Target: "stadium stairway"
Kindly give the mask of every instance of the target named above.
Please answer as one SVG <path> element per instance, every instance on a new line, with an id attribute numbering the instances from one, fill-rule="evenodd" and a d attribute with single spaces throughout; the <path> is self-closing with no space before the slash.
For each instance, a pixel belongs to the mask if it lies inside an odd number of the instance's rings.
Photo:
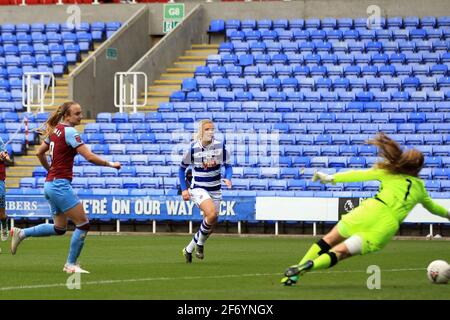
<path id="1" fill-rule="evenodd" d="M 205 65 L 208 55 L 217 54 L 218 50 L 218 44 L 194 44 L 185 54 L 179 57 L 172 67 L 166 69 L 166 73 L 161 74 L 161 78 L 157 80 L 148 88 L 147 105 L 137 109 L 141 112 L 157 111 L 160 103 L 169 101 L 170 94 L 175 91 L 180 90 L 183 79 L 192 77 L 197 66 Z M 32 177 L 33 171 L 40 164 L 35 154 L 39 145 L 34 145 L 29 147 L 27 155 L 21 156 L 16 156 L 14 166 L 8 167 L 7 174 L 6 185 L 7 189 L 19 187 L 20 181 L 23 177 Z M 68 100 L 68 74 L 64 74 L 62 77 L 56 78 L 55 89 L 55 106 L 45 108 L 45 112 L 52 112 L 62 103 Z M 88 123 L 95 122 L 95 119 L 83 119 L 82 124 L 76 128 L 80 133 L 84 133 L 84 126 Z M 75 65 L 69 66 L 69 73 L 78 66 L 82 62 L 79 62 Z M 82 55 L 82 61 L 92 52 L 92 51 Z M 98 46 L 102 43 L 94 43 L 94 51 Z M 50 92 L 48 92 L 45 99 L 51 99 Z M 143 103 L 143 96 L 139 102 Z"/>
<path id="2" fill-rule="evenodd" d="M 15 156 L 14 166 L 7 167 L 6 182 L 6 188 L 18 188 L 21 179 L 25 177 L 32 177 L 33 170 L 40 165 L 39 161 L 35 155 L 39 145 L 30 145 L 27 151 L 27 155 L 19 156 Z M 95 119 L 83 119 L 81 124 L 77 128 L 78 132 L 82 133 L 84 132 L 84 128 L 87 123 L 95 122 Z M 47 109 L 46 111 L 51 111 Z"/>
<path id="3" fill-rule="evenodd" d="M 26 177 L 32 177 L 32 173 L 36 166 L 41 166 L 35 154 L 40 144 L 37 145 L 30 145 L 26 155 L 15 157 L 14 165 L 7 168 L 6 188 L 18 188 L 21 178 Z M 93 52 L 103 43 L 101 42 L 93 42 L 93 50 L 81 54 L 81 61 L 80 61 L 73 65 L 69 65 L 66 73 L 61 77 L 55 77 L 55 98 L 53 106 L 44 107 L 44 112 L 53 112 L 63 103 L 69 100 L 69 93 L 68 88 L 69 74 L 76 68 Z M 85 124 L 91 122 L 95 122 L 95 119 L 83 119 L 81 125 L 76 128 L 81 133 L 83 133 Z M 46 101 L 51 101 L 51 91 L 49 90 L 46 94 Z"/>
<path id="4" fill-rule="evenodd" d="M 172 67 L 166 69 L 166 72 L 161 75 L 160 79 L 155 80 L 154 84 L 148 87 L 147 100 L 147 105 L 144 107 L 138 108 L 138 111 L 146 112 L 151 111 L 156 111 L 161 103 L 169 101 L 169 97 L 172 92 L 181 90 L 182 79 L 193 77 L 196 67 L 205 65 L 208 55 L 217 54 L 218 50 L 218 44 L 193 44 L 191 49 L 186 51 L 185 54 L 179 57 Z M 144 92 L 138 101 L 142 104 L 144 97 Z"/>

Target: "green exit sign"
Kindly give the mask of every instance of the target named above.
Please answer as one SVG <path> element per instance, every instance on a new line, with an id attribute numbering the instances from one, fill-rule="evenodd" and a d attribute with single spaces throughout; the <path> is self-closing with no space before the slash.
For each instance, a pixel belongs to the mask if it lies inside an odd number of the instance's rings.
<path id="1" fill-rule="evenodd" d="M 181 21 L 173 20 L 164 20 L 163 23 L 163 32 L 166 33 L 170 32 L 170 31 L 176 27 L 176 25 Z"/>
<path id="2" fill-rule="evenodd" d="M 164 4 L 164 20 L 181 20 L 184 18 L 185 14 L 185 7 L 184 3 L 175 4 Z"/>

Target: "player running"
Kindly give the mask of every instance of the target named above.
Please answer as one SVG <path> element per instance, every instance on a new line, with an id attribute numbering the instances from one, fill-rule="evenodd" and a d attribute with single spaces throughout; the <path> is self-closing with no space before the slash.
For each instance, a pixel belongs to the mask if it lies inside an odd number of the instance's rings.
<path id="1" fill-rule="evenodd" d="M 99 165 L 120 169 L 121 165 L 117 162 L 109 162 L 95 155 L 83 142 L 78 132 L 74 127 L 80 124 L 82 117 L 82 111 L 80 105 L 75 102 L 66 102 L 53 113 L 46 122 L 45 139 L 39 148 L 36 154 L 41 164 L 48 172 L 44 188 L 45 196 L 50 205 L 54 224 L 41 224 L 34 227 L 24 229 L 12 228 L 10 232 L 11 240 L 11 253 L 15 254 L 18 246 L 22 240 L 28 237 L 41 237 L 65 234 L 67 227 L 67 218 L 70 218 L 76 227 L 71 239 L 68 258 L 63 271 L 69 273 L 90 273 L 82 269 L 77 262 L 84 244 L 85 239 L 89 229 L 89 221 L 86 215 L 82 204 L 74 193 L 71 185 L 74 157 L 79 153 L 90 162 Z M 49 151 L 51 159 L 51 165 L 47 162 L 46 152 Z"/>
<path id="2" fill-rule="evenodd" d="M 223 143 L 214 139 L 214 123 L 210 120 L 201 120 L 198 125 L 198 131 L 183 157 L 179 172 L 179 177 L 183 200 L 187 201 L 191 200 L 203 211 L 204 217 L 200 227 L 189 244 L 182 250 L 187 263 L 192 263 L 192 254 L 195 248 L 196 250 L 195 256 L 199 259 L 204 259 L 204 244 L 212 232 L 214 227 L 217 223 L 222 195 L 221 190 L 221 166 L 224 165 L 225 169 L 225 177 L 224 182 L 228 188 L 231 188 L 232 167 L 230 164 L 230 157 Z M 186 167 L 192 165 L 192 183 L 190 188 L 186 187 L 185 176 Z"/>
<path id="3" fill-rule="evenodd" d="M 433 201 L 428 194 L 422 181 L 418 175 L 424 163 L 424 156 L 420 151 L 413 149 L 402 151 L 399 145 L 385 134 L 381 133 L 368 143 L 379 147 L 379 155 L 384 159 L 368 170 L 348 171 L 332 175 L 316 172 L 313 177 L 313 181 L 319 181 L 323 183 L 337 183 L 379 180 L 381 184 L 377 195 L 364 201 L 356 208 L 344 216 L 332 230 L 310 248 L 298 264 L 288 268 L 281 282 L 287 285 L 295 284 L 305 272 L 329 268 L 333 266 L 339 261 L 358 254 L 366 254 L 380 250 L 393 238 L 402 222 L 417 203 L 421 203 L 429 212 L 443 217 L 450 218 L 448 210 Z"/>

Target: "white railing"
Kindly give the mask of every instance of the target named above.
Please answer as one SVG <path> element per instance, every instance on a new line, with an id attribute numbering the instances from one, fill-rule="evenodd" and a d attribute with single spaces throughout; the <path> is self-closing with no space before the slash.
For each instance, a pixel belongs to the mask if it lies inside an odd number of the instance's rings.
<path id="1" fill-rule="evenodd" d="M 116 72 L 114 79 L 114 104 L 116 108 L 119 108 L 120 112 L 124 112 L 125 108 L 133 108 L 133 113 L 137 113 L 137 107 L 143 107 L 147 105 L 148 82 L 147 75 L 142 72 Z M 139 104 L 138 100 L 140 92 L 138 82 L 141 75 L 144 81 L 144 98 L 143 103 Z"/>
<path id="2" fill-rule="evenodd" d="M 23 74 L 22 83 L 22 101 L 23 105 L 27 108 L 27 112 L 32 112 L 31 108 L 35 107 L 39 108 L 39 112 L 44 112 L 44 107 L 50 106 L 54 106 L 55 94 L 55 79 L 53 73 L 49 72 L 27 72 Z M 45 98 L 47 92 L 50 86 L 51 88 L 51 99 L 50 103 L 46 103 Z M 46 79 L 50 81 L 47 84 Z"/>

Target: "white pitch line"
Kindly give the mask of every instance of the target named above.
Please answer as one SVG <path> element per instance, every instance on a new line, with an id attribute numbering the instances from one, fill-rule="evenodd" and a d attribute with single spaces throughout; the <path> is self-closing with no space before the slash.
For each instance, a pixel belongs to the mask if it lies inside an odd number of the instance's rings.
<path id="1" fill-rule="evenodd" d="M 277 275 L 282 276 L 282 273 L 278 272 L 279 273 L 264 273 L 248 274 L 230 275 L 208 276 L 194 276 L 174 278 L 165 277 L 153 278 L 127 279 L 110 280 L 90 281 L 82 281 L 81 285 L 92 285 L 111 284 L 122 283 L 137 282 L 160 281 L 172 281 L 187 280 L 210 279 L 236 278 L 247 277 L 270 276 L 275 276 Z M 57 283 L 53 284 L 31 285 L 26 285 L 11 287 L 0 287 L 0 291 L 7 291 L 27 289 L 37 289 L 57 287 L 66 287 L 66 283 Z M 310 273 L 311 274 L 321 274 L 344 273 L 366 273 L 366 271 L 360 270 L 344 270 L 342 271 L 322 271 Z M 392 272 L 415 271 L 424 271 L 426 268 L 410 268 L 406 269 L 394 269 L 380 270 L 383 272 Z"/>

